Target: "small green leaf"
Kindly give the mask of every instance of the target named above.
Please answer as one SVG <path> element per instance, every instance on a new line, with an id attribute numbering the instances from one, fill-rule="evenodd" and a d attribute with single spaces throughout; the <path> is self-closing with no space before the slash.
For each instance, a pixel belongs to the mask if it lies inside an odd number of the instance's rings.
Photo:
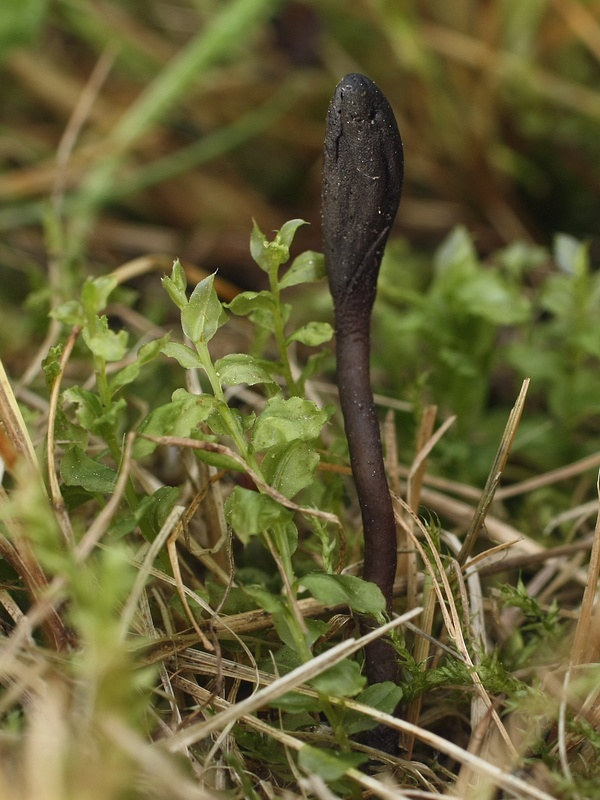
<path id="1" fill-rule="evenodd" d="M 97 315 L 101 311 L 105 309 L 108 302 L 108 298 L 117 285 L 117 281 L 115 277 L 111 275 L 106 275 L 91 279 L 89 278 L 84 282 L 81 293 L 81 301 L 86 315 Z"/>
<path id="2" fill-rule="evenodd" d="M 345 659 L 329 668 L 314 678 L 309 683 L 318 691 L 329 696 L 340 697 L 352 697 L 358 694 L 365 688 L 366 678 L 362 675 L 360 666 L 357 662 Z"/>
<path id="3" fill-rule="evenodd" d="M 61 441 L 65 449 L 70 444 L 75 444 L 81 447 L 85 452 L 89 441 L 89 432 L 83 429 L 81 425 L 75 423 L 72 419 L 67 417 L 63 409 L 58 408 L 55 423 L 55 437 L 57 441 Z"/>
<path id="4" fill-rule="evenodd" d="M 368 755 L 352 752 L 341 754 L 331 750 L 321 749 L 305 744 L 299 752 L 298 762 L 300 767 L 309 774 L 314 773 L 318 775 L 326 781 L 335 781 L 341 778 L 350 768 L 355 768 L 368 761 Z"/>
<path id="5" fill-rule="evenodd" d="M 167 356 L 175 359 L 185 369 L 199 369 L 203 368 L 202 361 L 197 352 L 185 345 L 177 342 L 167 342 L 162 348 L 162 353 Z"/>
<path id="6" fill-rule="evenodd" d="M 172 301 L 178 308 L 182 309 L 187 305 L 188 301 L 186 293 L 187 283 L 184 270 L 178 258 L 173 263 L 172 273 L 170 277 L 164 276 L 161 281 L 164 288 Z"/>
<path id="7" fill-rule="evenodd" d="M 567 275 L 582 276 L 589 272 L 589 268 L 588 245 L 566 234 L 557 234 L 554 241 L 554 257 L 560 270 Z"/>
<path id="8" fill-rule="evenodd" d="M 63 401 L 73 403 L 76 407 L 76 416 L 82 428 L 89 432 L 96 433 L 102 436 L 112 435 L 119 421 L 119 416 L 126 404 L 125 398 L 120 398 L 107 409 L 102 404 L 98 396 L 92 392 L 78 387 L 72 387 L 63 393 Z"/>
<path id="9" fill-rule="evenodd" d="M 370 685 L 354 699 L 358 702 L 371 707 L 385 713 L 392 715 L 403 697 L 403 692 L 401 687 L 390 681 Z M 361 713 L 349 710 L 344 717 L 344 728 L 350 736 L 376 727 L 377 721 L 371 717 Z"/>
<path id="10" fill-rule="evenodd" d="M 402 688 L 391 681 L 386 681 L 369 686 L 356 698 L 357 702 L 367 705 L 385 713 L 392 714 L 402 699 L 403 693 Z"/>
<path id="11" fill-rule="evenodd" d="M 365 581 L 355 576 L 320 573 L 312 573 L 301 578 L 301 582 L 317 600 L 327 605 L 334 605 L 343 604 L 360 613 L 375 615 L 385 611 L 386 605 L 382 592 L 374 583 Z"/>
<path id="12" fill-rule="evenodd" d="M 63 457 L 60 466 L 60 472 L 64 482 L 70 486 L 79 486 L 92 493 L 113 493 L 117 479 L 117 473 L 109 467 L 90 458 L 78 446 L 69 448 Z"/>
<path id="13" fill-rule="evenodd" d="M 268 244 L 266 238 L 259 228 L 255 221 L 253 219 L 253 227 L 250 239 L 250 250 L 251 256 L 257 265 L 267 272 L 268 272 L 268 261 L 266 256 Z"/>
<path id="14" fill-rule="evenodd" d="M 275 489 L 291 499 L 300 491 L 313 482 L 315 470 L 320 460 L 318 453 L 307 442 L 296 439 L 288 443 L 270 448 L 265 454 L 261 466 L 266 481 Z"/>
<path id="15" fill-rule="evenodd" d="M 244 472 L 239 463 L 233 458 L 223 453 L 214 452 L 207 449 L 196 449 L 195 454 L 198 459 L 203 462 L 218 469 L 228 470 L 238 472 Z M 207 441 L 212 441 L 213 437 L 206 437 Z"/>
<path id="16" fill-rule="evenodd" d="M 207 343 L 214 335 L 224 321 L 224 311 L 214 286 L 214 273 L 197 284 L 186 306 L 182 308 L 181 313 L 182 328 L 185 335 L 194 343 Z"/>
<path id="17" fill-rule="evenodd" d="M 51 387 L 55 379 L 61 373 L 60 360 L 64 349 L 62 344 L 60 344 L 50 348 L 46 356 L 42 362 L 42 366 L 47 386 Z"/>
<path id="18" fill-rule="evenodd" d="M 85 325 L 82 332 L 82 336 L 86 344 L 92 353 L 97 357 L 102 359 L 107 362 L 115 362 L 121 360 L 127 351 L 128 335 L 126 330 L 121 330 L 117 332 L 110 330 L 107 316 L 96 317 L 96 323 L 92 329 Z"/>
<path id="19" fill-rule="evenodd" d="M 274 594 L 259 586 L 251 586 L 244 587 L 244 592 L 255 601 L 259 607 L 268 613 L 275 615 L 285 613 L 286 607 L 282 598 Z"/>
<path id="20" fill-rule="evenodd" d="M 293 341 L 298 341 L 305 345 L 313 347 L 318 346 L 330 340 L 333 336 L 334 331 L 330 323 L 316 322 L 310 322 L 300 328 L 290 335 L 286 341 L 288 344 Z"/>
<path id="21" fill-rule="evenodd" d="M 272 365 L 269 361 L 251 356 L 247 354 L 230 354 L 217 361 L 214 366 L 221 385 L 231 385 L 246 384 L 251 385 L 262 383 L 273 384 L 274 380 L 270 372 Z"/>
<path id="22" fill-rule="evenodd" d="M 304 652 L 313 645 L 316 640 L 323 636 L 327 629 L 322 621 L 305 619 L 306 629 L 300 647 L 292 629 L 298 627 L 291 623 L 292 616 L 288 605 L 278 596 L 271 593 L 261 586 L 251 585 L 244 588 L 249 596 L 253 597 L 259 606 L 273 616 L 273 625 L 281 641 L 287 646 L 289 655 L 295 654 L 296 658 L 293 658 L 293 666 L 297 666 L 297 658 L 300 649 Z M 282 666 L 280 659 L 277 659 L 278 667 Z"/>
<path id="23" fill-rule="evenodd" d="M 74 300 L 69 300 L 55 307 L 49 314 L 63 324 L 70 326 L 78 326 L 83 325 L 85 321 L 85 317 L 81 303 Z"/>
<path id="24" fill-rule="evenodd" d="M 168 342 L 168 335 L 158 339 L 148 342 L 141 346 L 137 354 L 136 361 L 128 365 L 115 374 L 111 379 L 109 384 L 111 396 L 115 395 L 117 391 L 136 380 L 144 366 L 156 358 L 161 351 L 163 346 Z"/>
<path id="25" fill-rule="evenodd" d="M 258 292 L 250 291 L 246 291 L 239 294 L 229 303 L 225 305 L 232 313 L 242 316 L 246 316 L 259 309 L 267 311 L 272 311 L 275 307 L 275 301 L 273 295 L 270 291 L 265 290 Z"/>
<path id="26" fill-rule="evenodd" d="M 323 637 L 327 634 L 328 628 L 327 623 L 321 620 L 304 619 L 306 629 L 302 636 L 301 645 L 297 637 L 297 623 L 292 622 L 292 616 L 287 609 L 285 614 L 279 615 L 274 617 L 274 626 L 278 636 L 290 649 L 294 651 L 303 659 L 306 649 L 311 649 L 315 642 Z"/>
<path id="27" fill-rule="evenodd" d="M 496 325 L 513 325 L 527 322 L 531 312 L 531 304 L 527 297 L 523 296 L 516 287 L 510 285 L 497 274 L 481 270 L 471 276 L 469 281 L 463 282 L 457 287 L 455 296 L 456 300 L 464 310 L 476 317 L 480 317 Z"/>
<path id="28" fill-rule="evenodd" d="M 255 450 L 260 451 L 298 439 L 305 441 L 312 441 L 320 435 L 321 429 L 328 418 L 328 411 L 319 408 L 311 401 L 298 397 L 285 399 L 279 395 L 268 401 L 263 411 L 256 420 L 252 438 L 252 443 Z"/>
<path id="29" fill-rule="evenodd" d="M 445 239 L 436 251 L 434 260 L 435 272 L 441 273 L 462 263 L 476 262 L 476 252 L 471 238 L 467 230 L 464 226 L 457 226 Z"/>
<path id="30" fill-rule="evenodd" d="M 326 271 L 324 255 L 313 251 L 305 251 L 294 259 L 290 267 L 282 278 L 279 285 L 281 289 L 303 283 L 318 282 L 326 277 Z"/>
<path id="31" fill-rule="evenodd" d="M 286 248 L 289 250 L 295 236 L 297 229 L 302 226 L 308 224 L 307 222 L 301 219 L 293 219 L 285 223 L 277 233 L 275 240 L 277 244 Z"/>
<path id="32" fill-rule="evenodd" d="M 298 713 L 303 711 L 312 713 L 322 711 L 322 705 L 318 698 L 300 694 L 297 692 L 288 692 L 271 701 L 270 705 L 290 713 Z"/>
<path id="33" fill-rule="evenodd" d="M 207 419 L 214 407 L 215 399 L 210 395 L 193 395 L 182 389 L 178 389 L 173 395 L 172 401 L 153 410 L 140 425 L 137 433 L 155 436 L 189 437 L 200 423 Z M 134 454 L 137 459 L 153 452 L 157 445 L 149 440 L 137 438 L 134 447 Z"/>
<path id="34" fill-rule="evenodd" d="M 280 265 L 287 262 L 289 258 L 289 248 L 294 237 L 295 232 L 300 225 L 305 224 L 303 220 L 293 220 L 284 224 L 273 240 L 269 243 L 254 221 L 250 241 L 250 251 L 252 257 L 262 270 L 268 273 L 276 272 Z"/>
<path id="35" fill-rule="evenodd" d="M 239 316 L 248 316 L 253 323 L 273 333 L 275 327 L 274 318 L 275 320 L 276 302 L 271 292 L 265 290 L 260 292 L 244 292 L 236 296 L 233 301 L 225 306 L 233 313 Z M 285 323 L 289 317 L 290 308 L 288 304 L 282 303 L 279 310 Z"/>
<path id="36" fill-rule="evenodd" d="M 180 292 L 185 293 L 187 288 L 187 280 L 184 269 L 178 257 L 173 263 L 171 278 L 176 288 Z"/>
<path id="37" fill-rule="evenodd" d="M 99 397 L 91 391 L 78 387 L 72 387 L 64 391 L 63 398 L 65 402 L 75 404 L 77 407 L 76 415 L 81 425 L 88 431 L 93 420 L 103 413 L 103 408 Z"/>
<path id="38" fill-rule="evenodd" d="M 229 418 L 234 417 L 237 428 L 243 429 L 247 420 L 246 416 L 242 414 L 240 410 L 236 408 L 228 408 L 226 402 L 215 399 L 214 409 L 207 421 L 208 425 L 213 433 L 222 436 L 231 436 L 231 430 Z M 253 412 L 249 412 L 247 417 L 252 417 Z"/>
<path id="39" fill-rule="evenodd" d="M 228 520 L 241 541 L 245 544 L 254 536 L 277 524 L 289 521 L 292 517 L 292 512 L 267 495 L 236 486 L 226 501 L 225 509 Z"/>
<path id="40" fill-rule="evenodd" d="M 157 489 L 151 497 L 145 497 L 140 504 L 136 514 L 140 525 L 143 529 L 149 531 L 151 538 L 154 538 L 158 533 L 174 507 L 179 495 L 179 491 L 176 487 L 164 486 Z"/>

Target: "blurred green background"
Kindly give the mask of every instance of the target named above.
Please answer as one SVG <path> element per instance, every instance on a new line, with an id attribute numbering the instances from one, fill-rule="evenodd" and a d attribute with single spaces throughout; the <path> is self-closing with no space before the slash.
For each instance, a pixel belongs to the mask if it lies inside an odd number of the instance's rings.
<path id="1" fill-rule="evenodd" d="M 268 0 L 4 0 L 0 9 L 0 48 L 2 84 L 0 211 L 2 279 L 4 285 L 30 261 L 41 268 L 53 243 L 43 231 L 43 219 L 52 198 L 69 223 L 60 254 L 110 268 L 141 253 L 160 252 L 221 268 L 242 284 L 251 283 L 247 238 L 252 215 L 266 231 L 295 216 L 313 222 L 308 245 L 319 247 L 320 160 L 326 107 L 335 84 L 348 71 L 362 71 L 380 84 L 395 108 L 406 149 L 406 186 L 396 232 L 430 250 L 456 223 L 467 225 L 482 253 L 517 239 L 546 242 L 556 230 L 593 237 L 598 231 L 597 197 L 600 191 L 600 2 L 577 0 L 461 0 L 404 2 L 377 0 L 317 0 L 297 3 Z"/>
<path id="2" fill-rule="evenodd" d="M 3 99 L 0 132 L 0 352 L 12 376 L 23 376 L 47 332 L 49 306 L 77 294 L 84 278 L 151 254 L 152 280 L 145 283 L 134 308 L 141 318 L 163 323 L 164 301 L 156 273 L 168 271 L 173 257 L 213 272 L 240 288 L 258 288 L 261 277 L 248 252 L 248 239 L 253 216 L 266 234 L 294 216 L 311 222 L 298 238 L 299 248 L 320 250 L 320 164 L 327 104 L 337 82 L 348 71 L 363 71 L 379 84 L 393 105 L 404 141 L 406 164 L 405 190 L 390 249 L 396 269 L 384 268 L 379 329 L 400 343 L 400 351 L 380 349 L 378 379 L 391 396 L 437 402 L 445 413 L 461 413 L 463 460 L 469 462 L 473 436 L 464 438 L 464 428 L 489 411 L 499 411 L 481 454 L 483 474 L 522 377 L 535 376 L 530 426 L 552 429 L 537 457 L 541 465 L 560 463 L 596 447 L 587 424 L 599 409 L 600 293 L 595 276 L 600 186 L 600 1 L 591 0 L 415 0 L 289 0 L 4 0 L 0 6 L 0 63 Z M 590 258 L 578 280 L 547 282 L 549 274 L 574 272 L 581 255 L 571 240 L 562 241 L 562 259 L 534 246 L 550 247 L 557 232 L 588 239 Z M 430 256 L 458 225 L 470 232 L 474 248 L 458 233 L 437 262 Z M 309 314 L 328 314 L 322 288 Z M 443 280 L 434 277 L 435 263 L 454 265 Z M 495 265 L 495 278 L 482 278 L 483 263 Z M 459 294 L 465 279 L 471 296 Z M 555 354 L 568 339 L 559 364 Z"/>

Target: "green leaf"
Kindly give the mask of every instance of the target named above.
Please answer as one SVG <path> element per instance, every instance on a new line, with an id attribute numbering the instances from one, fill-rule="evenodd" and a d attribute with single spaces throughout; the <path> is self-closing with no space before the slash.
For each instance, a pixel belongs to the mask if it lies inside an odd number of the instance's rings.
<path id="1" fill-rule="evenodd" d="M 322 705 L 318 698 L 306 696 L 296 692 L 288 692 L 271 701 L 268 705 L 280 709 L 290 713 L 298 713 L 302 711 L 315 713 L 322 711 Z"/>
<path id="2" fill-rule="evenodd" d="M 69 445 L 75 444 L 81 447 L 85 452 L 89 441 L 89 432 L 80 425 L 75 423 L 72 419 L 67 417 L 63 409 L 58 408 L 55 423 L 55 439 L 62 442 L 65 448 Z"/>
<path id="3" fill-rule="evenodd" d="M 540 292 L 539 302 L 541 307 L 546 311 L 550 312 L 562 321 L 572 321 L 574 314 L 579 316 L 579 312 L 583 310 L 577 301 L 576 282 L 572 275 L 554 274 L 547 279 Z"/>
<path id="4" fill-rule="evenodd" d="M 242 542 L 246 544 L 254 536 L 277 524 L 289 521 L 293 517 L 292 512 L 267 495 L 236 486 L 225 503 L 225 510 L 227 519 Z"/>
<path id="5" fill-rule="evenodd" d="M 286 612 L 286 607 L 282 598 L 274 594 L 259 586 L 245 586 L 243 590 L 248 596 L 252 598 L 261 609 L 273 615 L 277 615 Z"/>
<path id="6" fill-rule="evenodd" d="M 141 346 L 137 354 L 136 361 L 128 365 L 115 374 L 111 379 L 109 384 L 111 397 L 115 395 L 117 391 L 136 380 L 144 366 L 153 360 L 157 358 L 163 347 L 168 341 L 168 335 L 158 339 L 148 342 Z"/>
<path id="7" fill-rule="evenodd" d="M 231 385 L 246 384 L 251 385 L 262 383 L 273 384 L 274 380 L 270 372 L 272 368 L 271 362 L 245 354 L 230 354 L 217 361 L 214 366 L 221 385 Z"/>
<path id="8" fill-rule="evenodd" d="M 173 264 L 172 272 L 170 277 L 164 276 L 161 281 L 164 288 L 172 301 L 178 308 L 182 309 L 187 305 L 188 301 L 186 292 L 187 282 L 184 271 L 179 259 L 176 259 Z"/>
<path id="9" fill-rule="evenodd" d="M 275 489 L 291 499 L 300 491 L 313 482 L 315 470 L 320 460 L 318 453 L 308 444 L 302 440 L 296 439 L 291 442 L 273 447 L 266 452 L 261 465 L 263 474 L 267 482 Z"/>
<path id="10" fill-rule="evenodd" d="M 488 270 L 481 269 L 467 281 L 461 283 L 456 292 L 456 299 L 466 311 L 474 316 L 481 317 L 496 325 L 512 325 L 527 322 L 531 314 L 531 302 L 515 287 L 511 286 L 498 275 Z"/>
<path id="11" fill-rule="evenodd" d="M 153 410 L 139 426 L 138 433 L 156 436 L 170 436 L 186 438 L 190 436 L 202 421 L 206 420 L 214 407 L 215 399 L 210 395 L 193 395 L 182 389 L 178 389 L 173 395 L 172 401 Z M 153 442 L 141 438 L 137 438 L 133 448 L 135 457 L 139 458 L 153 452 L 157 445 Z"/>
<path id="12" fill-rule="evenodd" d="M 177 487 L 164 486 L 157 489 L 151 497 L 145 497 L 141 502 L 136 514 L 141 527 L 149 532 L 152 539 L 156 536 L 176 504 L 179 495 L 179 491 Z"/>
<path id="13" fill-rule="evenodd" d="M 178 361 L 179 365 L 185 369 L 199 369 L 203 368 L 202 361 L 197 352 L 185 345 L 177 342 L 167 342 L 162 348 L 162 353 L 168 357 L 173 358 Z"/>
<path id="14" fill-rule="evenodd" d="M 42 366 L 47 386 L 51 387 L 56 377 L 60 374 L 61 370 L 60 362 L 64 348 L 61 343 L 50 348 L 46 356 L 42 362 Z"/>
<path id="15" fill-rule="evenodd" d="M 321 429 L 328 418 L 328 411 L 319 408 L 311 401 L 298 397 L 286 399 L 279 395 L 268 401 L 263 411 L 256 420 L 252 438 L 252 443 L 255 450 L 260 451 L 298 439 L 305 441 L 312 441 L 320 435 Z"/>
<path id="16" fill-rule="evenodd" d="M 195 449 L 195 455 L 200 461 L 216 468 L 238 472 L 244 472 L 240 464 L 233 458 L 226 454 L 215 452 L 205 449 Z M 204 438 L 208 441 L 217 441 L 217 437 L 212 437 L 208 436 Z"/>
<path id="17" fill-rule="evenodd" d="M 91 279 L 87 278 L 83 285 L 81 295 L 81 302 L 85 312 L 89 316 L 97 315 L 101 311 L 105 309 L 108 302 L 108 298 L 117 285 L 117 281 L 115 277 L 111 275 L 106 275 Z"/>
<path id="18" fill-rule="evenodd" d="M 78 387 L 72 387 L 63 393 L 64 402 L 76 404 L 76 416 L 83 429 L 89 432 L 96 433 L 102 436 L 111 435 L 118 425 L 119 416 L 127 402 L 122 398 L 113 403 L 108 410 L 103 406 L 98 396 L 92 392 Z"/>
<path id="19" fill-rule="evenodd" d="M 297 219 L 286 222 L 277 233 L 273 241 L 269 243 L 254 221 L 250 241 L 250 250 L 252 258 L 265 272 L 270 273 L 277 270 L 280 265 L 287 262 L 289 258 L 289 249 L 297 228 L 306 223 L 302 220 Z"/>
<path id="20" fill-rule="evenodd" d="M 288 671 L 299 664 L 303 660 L 299 652 L 299 648 L 292 629 L 297 627 L 292 621 L 292 617 L 289 607 L 280 596 L 273 594 L 261 586 L 252 585 L 243 587 L 247 594 L 254 599 L 259 606 L 273 616 L 273 625 L 281 641 L 286 645 L 288 657 L 294 654 L 291 665 L 286 663 L 283 671 Z M 315 641 L 323 636 L 327 629 L 327 625 L 323 621 L 306 619 L 305 621 L 307 630 L 303 637 L 301 647 L 302 653 L 306 653 L 306 647 L 311 647 Z M 278 652 L 277 664 L 280 669 L 282 665 L 280 658 L 281 651 Z"/>
<path id="21" fill-rule="evenodd" d="M 392 715 L 403 697 L 403 692 L 401 687 L 390 681 L 370 685 L 354 699 L 358 702 L 371 707 L 385 713 Z M 344 717 L 344 728 L 349 735 L 353 735 L 377 726 L 377 721 L 365 714 L 348 710 Z"/>
<path id="22" fill-rule="evenodd" d="M 293 219 L 285 223 L 278 232 L 274 241 L 279 245 L 289 249 L 295 236 L 297 229 L 302 226 L 308 224 L 307 222 L 301 219 Z"/>
<path id="23" fill-rule="evenodd" d="M 275 308 L 275 300 L 271 292 L 263 291 L 261 292 L 242 292 L 234 297 L 231 303 L 226 303 L 226 307 L 233 314 L 240 317 L 252 316 L 258 312 L 262 312 L 262 315 L 268 314 L 272 315 Z"/>
<path id="24" fill-rule="evenodd" d="M 353 610 L 365 614 L 376 615 L 385 611 L 386 605 L 382 592 L 374 583 L 365 581 L 355 576 L 320 573 L 311 573 L 302 577 L 301 582 L 317 600 L 327 605 L 346 605 Z"/>
<path id="25" fill-rule="evenodd" d="M 298 761 L 300 767 L 309 774 L 314 773 L 318 775 L 326 781 L 334 781 L 340 779 L 350 768 L 355 768 L 368 761 L 368 755 L 352 752 L 341 754 L 331 750 L 321 749 L 305 744 L 299 752 Z"/>
<path id="26" fill-rule="evenodd" d="M 324 255 L 313 251 L 305 251 L 294 259 L 290 267 L 280 281 L 279 285 L 281 289 L 287 288 L 298 284 L 314 282 L 320 281 L 326 277 L 326 271 Z"/>
<path id="27" fill-rule="evenodd" d="M 366 678 L 362 675 L 360 666 L 357 662 L 345 659 L 329 668 L 313 679 L 309 683 L 318 691 L 328 696 L 339 697 L 352 697 L 358 694 L 365 688 Z"/>
<path id="28" fill-rule="evenodd" d="M 267 273 L 269 269 L 269 264 L 267 254 L 268 243 L 266 238 L 253 219 L 253 227 L 250 238 L 250 250 L 251 256 L 257 265 Z"/>
<path id="29" fill-rule="evenodd" d="M 330 323 L 316 322 L 310 322 L 300 328 L 290 335 L 286 341 L 288 344 L 293 341 L 298 341 L 305 345 L 313 347 L 318 346 L 330 340 L 333 336 L 334 331 Z"/>
<path id="30" fill-rule="evenodd" d="M 77 386 L 64 390 L 63 396 L 64 402 L 76 404 L 77 408 L 76 415 L 81 424 L 86 430 L 90 430 L 91 423 L 104 412 L 103 406 L 98 396 L 90 391 Z"/>
<path id="31" fill-rule="evenodd" d="M 183 332 L 192 342 L 205 344 L 211 339 L 224 321 L 224 311 L 214 286 L 214 273 L 197 284 L 186 306 L 181 309 L 181 319 Z"/>
<path id="32" fill-rule="evenodd" d="M 439 247 L 435 254 L 434 264 L 436 273 L 442 273 L 449 269 L 454 268 L 457 264 L 475 262 L 477 260 L 474 246 L 471 238 L 465 227 L 461 226 L 457 226 L 446 238 Z"/>
<path id="33" fill-rule="evenodd" d="M 311 648 L 317 640 L 322 639 L 327 633 L 328 629 L 328 625 L 322 620 L 305 619 L 305 631 L 302 636 L 301 644 L 298 643 L 297 636 L 297 623 L 292 620 L 292 616 L 288 609 L 285 614 L 274 617 L 274 627 L 281 641 L 285 643 L 291 650 L 293 650 L 303 659 L 306 650 Z"/>
<path id="34" fill-rule="evenodd" d="M 522 280 L 527 275 L 535 269 L 537 269 L 547 262 L 549 257 L 547 250 L 542 247 L 523 242 L 514 242 L 502 250 L 495 254 L 494 263 L 497 263 L 503 271 L 509 274 L 513 279 Z"/>
<path id="35" fill-rule="evenodd" d="M 533 383 L 551 380 L 558 383 L 556 376 L 560 375 L 562 361 L 562 357 L 558 349 L 546 351 L 532 348 L 528 343 L 516 342 L 507 348 L 506 355 L 508 364 L 518 369 L 521 374 L 530 377 Z"/>
<path id="36" fill-rule="evenodd" d="M 247 416 L 243 415 L 238 408 L 228 408 L 227 403 L 219 400 L 215 398 L 214 409 L 207 421 L 212 432 L 221 436 L 231 436 L 231 430 L 229 417 L 233 417 L 235 420 L 236 427 L 243 430 L 248 418 L 252 418 L 254 412 L 248 412 Z"/>
<path id="37" fill-rule="evenodd" d="M 96 317 L 94 328 L 84 325 L 82 332 L 82 336 L 86 344 L 92 353 L 97 357 L 102 359 L 107 362 L 115 362 L 121 360 L 127 351 L 128 335 L 126 330 L 121 330 L 117 332 L 110 330 L 107 316 Z"/>
<path id="38" fill-rule="evenodd" d="M 391 681 L 386 681 L 368 686 L 356 699 L 356 701 L 385 713 L 392 714 L 402 699 L 403 693 L 402 688 Z"/>
<path id="39" fill-rule="evenodd" d="M 117 479 L 117 473 L 109 467 L 90 458 L 79 447 L 75 446 L 68 449 L 61 461 L 60 472 L 64 482 L 70 486 L 79 486 L 92 493 L 113 493 Z"/>
<path id="40" fill-rule="evenodd" d="M 85 317 L 81 303 L 74 300 L 70 300 L 60 304 L 51 311 L 50 315 L 64 325 L 73 326 L 83 325 L 85 321 Z"/>
<path id="41" fill-rule="evenodd" d="M 557 234 L 555 238 L 553 251 L 554 257 L 559 268 L 564 274 L 581 277 L 589 273 L 589 266 L 588 245 L 566 234 Z"/>

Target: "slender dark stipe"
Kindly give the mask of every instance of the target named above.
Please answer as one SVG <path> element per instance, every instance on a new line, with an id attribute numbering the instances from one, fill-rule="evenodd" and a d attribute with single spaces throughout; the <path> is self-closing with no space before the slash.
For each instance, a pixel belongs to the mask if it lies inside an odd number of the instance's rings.
<path id="1" fill-rule="evenodd" d="M 377 584 L 386 598 L 387 610 L 391 612 L 393 584 L 396 570 L 396 534 L 393 510 L 385 473 L 379 427 L 370 382 L 370 337 L 371 315 L 383 251 L 399 205 L 403 178 L 403 154 L 402 143 L 391 107 L 382 92 L 371 80 L 360 74 L 351 74 L 340 80 L 328 109 L 323 166 L 323 225 L 324 247 L 329 283 L 335 309 L 338 386 L 354 478 L 361 510 L 364 534 L 364 578 Z M 366 649 L 366 672 L 369 684 L 398 679 L 395 652 L 389 642 L 379 639 Z M 373 741 L 383 749 L 390 750 L 395 747 L 395 736 L 388 741 Z M 373 627 L 373 620 L 362 620 L 363 630 Z"/>

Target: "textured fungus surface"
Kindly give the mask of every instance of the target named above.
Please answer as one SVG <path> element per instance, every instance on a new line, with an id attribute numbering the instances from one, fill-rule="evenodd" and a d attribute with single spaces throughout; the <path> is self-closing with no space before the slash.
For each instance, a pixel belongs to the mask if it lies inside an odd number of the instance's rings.
<path id="1" fill-rule="evenodd" d="M 379 270 L 386 241 L 399 206 L 403 175 L 403 153 L 401 140 L 391 107 L 380 89 L 362 74 L 349 74 L 337 85 L 328 110 L 323 167 L 323 235 L 328 278 L 335 309 L 338 384 L 353 473 L 360 505 L 364 532 L 364 578 L 377 584 L 383 593 L 390 612 L 396 565 L 396 536 L 394 515 L 385 473 L 379 428 L 370 382 L 370 326 Z M 389 643 L 380 639 L 373 643 L 366 651 L 366 673 L 370 684 L 397 679 L 395 651 Z M 374 741 L 383 749 L 393 749 L 391 735 L 388 742 Z M 363 629 L 372 626 L 373 620 L 362 620 Z"/>

